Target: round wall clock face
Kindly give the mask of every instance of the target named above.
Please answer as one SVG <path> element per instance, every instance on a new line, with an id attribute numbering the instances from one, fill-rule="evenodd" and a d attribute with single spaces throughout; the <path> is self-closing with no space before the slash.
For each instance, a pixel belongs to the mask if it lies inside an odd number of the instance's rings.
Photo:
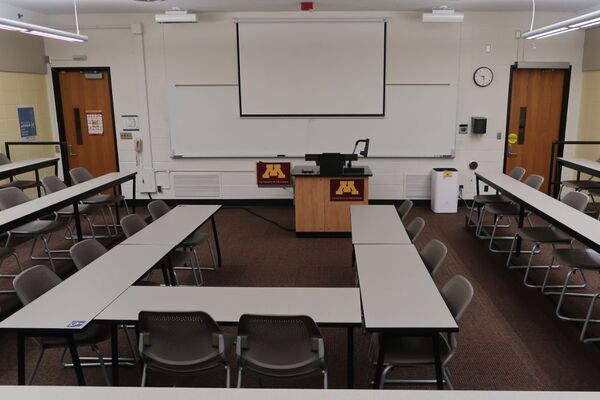
<path id="1" fill-rule="evenodd" d="M 480 87 L 487 87 L 492 83 L 493 79 L 493 72 L 490 68 L 486 67 L 480 67 L 475 70 L 473 75 L 473 79 L 475 84 Z"/>

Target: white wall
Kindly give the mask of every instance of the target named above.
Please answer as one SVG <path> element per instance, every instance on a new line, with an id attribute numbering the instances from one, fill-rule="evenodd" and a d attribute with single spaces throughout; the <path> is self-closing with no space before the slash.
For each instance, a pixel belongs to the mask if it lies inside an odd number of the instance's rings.
<path id="1" fill-rule="evenodd" d="M 388 16 L 388 82 L 427 82 L 451 79 L 458 82 L 458 123 L 470 122 L 470 116 L 486 116 L 488 120 L 488 135 L 457 135 L 456 159 L 452 160 L 412 159 L 369 159 L 368 163 L 374 171 L 370 192 L 371 199 L 399 199 L 405 197 L 404 182 L 405 174 L 427 174 L 433 166 L 453 166 L 461 171 L 467 198 L 474 192 L 473 177 L 466 167 L 471 160 L 479 161 L 481 170 L 499 171 L 502 167 L 510 65 L 517 61 L 568 61 L 573 67 L 566 138 L 576 139 L 580 96 L 584 34 L 577 32 L 538 41 L 515 40 L 515 30 L 528 31 L 530 14 L 513 12 L 491 13 L 466 13 L 464 24 L 422 24 L 419 13 L 362 13 L 327 13 L 336 16 Z M 237 83 L 235 26 L 232 19 L 243 14 L 223 13 L 200 14 L 198 24 L 175 27 L 155 24 L 152 15 L 82 15 L 80 19 L 84 34 L 90 35 L 90 42 L 82 44 L 66 44 L 56 41 L 46 41 L 46 52 L 52 59 L 52 66 L 111 66 L 117 130 L 121 130 L 119 114 L 140 114 L 142 129 L 138 135 L 145 141 L 141 162 L 137 167 L 131 141 L 118 140 L 119 156 L 121 169 L 152 168 L 156 171 L 157 183 L 167 187 L 172 181 L 171 171 L 195 171 L 221 175 L 221 198 L 288 198 L 292 195 L 284 189 L 258 189 L 255 184 L 254 159 L 171 159 L 166 97 L 167 84 L 172 81 L 202 83 Z M 473 70 L 482 65 L 492 67 L 496 78 L 489 88 L 477 88 L 472 81 Z M 572 16 L 564 13 L 538 13 L 535 22 L 539 26 Z M 69 27 L 71 16 L 53 16 L 48 19 L 53 26 Z M 143 24 L 143 35 L 132 34 L 129 28 L 132 23 Z M 75 53 L 88 55 L 85 62 L 68 61 Z M 152 197 L 174 197 L 171 189 L 165 189 L 162 195 L 158 194 Z M 492 51 L 489 55 L 484 50 L 486 44 L 492 44 Z M 268 16 L 289 16 L 291 13 L 273 13 Z M 503 133 L 500 141 L 496 137 L 497 132 Z M 246 13 L 242 16 L 265 16 Z"/>

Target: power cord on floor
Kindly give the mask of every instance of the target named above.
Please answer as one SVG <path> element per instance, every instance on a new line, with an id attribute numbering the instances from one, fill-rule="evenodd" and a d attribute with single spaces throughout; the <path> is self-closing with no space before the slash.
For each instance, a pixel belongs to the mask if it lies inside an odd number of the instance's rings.
<path id="1" fill-rule="evenodd" d="M 290 232 L 295 232 L 295 229 L 286 227 L 277 222 L 263 216 L 248 208 L 244 207 L 240 207 L 240 209 L 244 210 L 249 213 L 263 220 L 272 224 L 285 231 Z"/>
<path id="2" fill-rule="evenodd" d="M 459 187 L 459 193 L 458 195 L 459 199 L 463 201 L 465 205 L 465 206 L 468 210 L 470 207 L 466 200 L 464 199 L 463 194 L 463 188 L 461 187 Z"/>

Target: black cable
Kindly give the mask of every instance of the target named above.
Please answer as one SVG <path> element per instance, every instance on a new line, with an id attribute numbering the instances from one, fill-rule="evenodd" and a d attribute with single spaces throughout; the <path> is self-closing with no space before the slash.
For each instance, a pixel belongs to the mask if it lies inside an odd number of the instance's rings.
<path id="1" fill-rule="evenodd" d="M 240 209 L 244 210 L 249 213 L 263 220 L 272 224 L 285 231 L 290 232 L 295 232 L 295 229 L 286 227 L 282 225 L 275 221 L 269 219 L 259 214 L 248 208 L 244 207 L 240 207 Z"/>

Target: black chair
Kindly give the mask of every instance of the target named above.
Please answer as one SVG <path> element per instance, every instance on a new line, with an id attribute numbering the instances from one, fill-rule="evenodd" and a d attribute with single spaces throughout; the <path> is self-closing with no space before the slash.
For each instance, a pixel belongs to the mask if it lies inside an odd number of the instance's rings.
<path id="1" fill-rule="evenodd" d="M 29 268 L 22 272 L 14 279 L 13 284 L 18 297 L 24 306 L 33 301 L 62 282 L 62 279 L 45 266 L 40 265 Z M 96 324 L 90 326 L 81 333 L 74 334 L 74 341 L 77 346 L 90 346 L 93 351 L 97 354 L 98 361 L 103 373 L 107 385 L 111 385 L 107 374 L 103 357 L 98 347 L 98 343 L 108 340 L 110 337 L 110 330 L 108 325 L 100 325 Z M 68 344 L 66 339 L 61 337 L 35 337 L 34 342 L 41 348 L 33 370 L 28 381 L 28 385 L 32 383 L 37 372 L 44 354 L 46 350 L 54 348 L 67 348 Z M 84 301 L 84 299 L 73 299 L 76 301 Z"/>

